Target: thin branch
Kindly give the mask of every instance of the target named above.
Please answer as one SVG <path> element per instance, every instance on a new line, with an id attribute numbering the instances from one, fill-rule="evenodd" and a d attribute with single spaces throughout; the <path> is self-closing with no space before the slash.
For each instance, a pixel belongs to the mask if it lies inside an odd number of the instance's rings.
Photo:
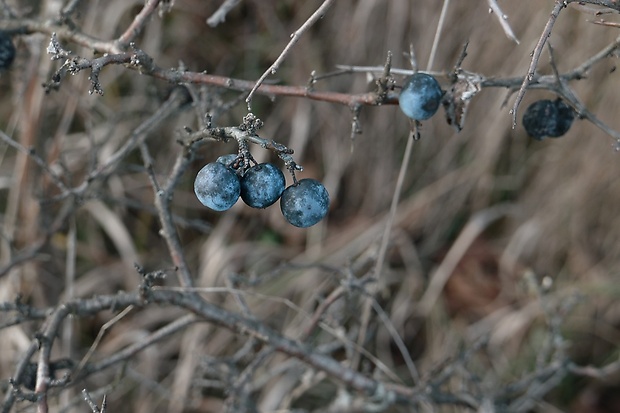
<path id="1" fill-rule="evenodd" d="M 0 140 L 4 142 L 11 147 L 24 154 L 31 158 L 51 179 L 58 188 L 63 191 L 67 191 L 68 189 L 63 181 L 35 151 L 34 148 L 26 148 L 18 142 L 14 140 L 1 130 L 0 131 Z"/>
<path id="2" fill-rule="evenodd" d="M 79 382 L 92 374 L 102 371 L 110 367 L 128 360 L 140 352 L 165 338 L 177 333 L 198 321 L 196 317 L 192 314 L 187 314 L 159 329 L 143 339 L 116 352 L 111 356 L 93 363 L 87 363 L 78 367 L 72 378 L 75 382 Z"/>
<path id="3" fill-rule="evenodd" d="M 517 94 L 513 107 L 510 112 L 512 116 L 512 122 L 513 130 L 516 126 L 517 122 L 517 111 L 529 85 L 533 78 L 544 46 L 550 35 L 554 25 L 561 10 L 567 6 L 567 2 L 563 0 L 556 0 L 555 5 L 536 45 L 533 52 L 531 61 L 526 75 Z"/>
<path id="4" fill-rule="evenodd" d="M 206 23 L 211 27 L 215 27 L 219 24 L 225 22 L 226 16 L 236 5 L 240 3 L 240 0 L 225 0 L 217 10 L 207 19 Z"/>
<path id="5" fill-rule="evenodd" d="M 439 41 L 441 37 L 441 32 L 444 26 L 448 8 L 449 8 L 450 0 L 444 0 L 438 23 L 436 29 L 432 46 L 428 61 L 427 70 L 431 70 L 433 66 L 437 50 L 439 45 Z"/>
<path id="6" fill-rule="evenodd" d="M 124 33 L 122 33 L 116 41 L 116 46 L 121 50 L 126 50 L 143 29 L 146 24 L 147 20 L 153 13 L 155 11 L 161 0 L 147 0 L 143 8 L 135 17 L 131 24 L 127 28 Z"/>
<path id="7" fill-rule="evenodd" d="M 417 121 L 412 121 L 412 126 L 408 138 L 403 159 L 400 168 L 399 173 L 393 194 L 387 221 L 384 228 L 372 275 L 378 279 L 381 277 L 388 247 L 391 233 L 404 183 L 404 181 L 413 149 L 414 142 L 418 133 Z M 370 320 L 372 305 L 371 297 L 367 296 L 364 301 L 360 319 L 360 327 L 357 340 L 358 345 L 362 346 L 362 344 L 365 340 Z M 358 365 L 360 358 L 359 352 L 354 355 L 351 365 L 355 367 Z"/>
<path id="8" fill-rule="evenodd" d="M 177 158 L 167 182 L 163 187 L 158 183 L 153 170 L 153 160 L 146 145 L 143 143 L 140 144 L 140 151 L 152 185 L 154 196 L 154 204 L 159 216 L 160 223 L 162 227 L 161 232 L 169 251 L 170 256 L 179 275 L 179 280 L 182 286 L 190 288 L 193 284 L 191 273 L 184 254 L 182 245 L 172 217 L 170 206 L 174 189 L 182 175 L 191 162 L 193 157 L 191 152 L 186 155 L 180 153 Z"/>
<path id="9" fill-rule="evenodd" d="M 251 105 L 252 97 L 267 77 L 271 74 L 275 74 L 286 57 L 290 52 L 301 36 L 304 33 L 315 23 L 323 17 L 328 9 L 334 2 L 334 0 L 325 0 L 321 6 L 306 20 L 302 26 L 291 35 L 291 39 L 280 55 L 276 60 L 263 74 L 252 88 L 246 100 L 248 107 L 248 111 L 251 111 Z"/>
<path id="10" fill-rule="evenodd" d="M 520 43 L 518 39 L 515 35 L 507 20 L 509 18 L 503 12 L 499 6 L 496 0 L 488 0 L 489 7 L 491 12 L 495 14 L 499 22 L 507 37 L 514 41 L 514 42 L 518 44 Z"/>
<path id="11" fill-rule="evenodd" d="M 86 389 L 83 389 L 82 392 L 84 399 L 87 403 L 91 409 L 92 413 L 100 413 L 100 410 L 96 403 L 93 401 L 90 395 Z"/>

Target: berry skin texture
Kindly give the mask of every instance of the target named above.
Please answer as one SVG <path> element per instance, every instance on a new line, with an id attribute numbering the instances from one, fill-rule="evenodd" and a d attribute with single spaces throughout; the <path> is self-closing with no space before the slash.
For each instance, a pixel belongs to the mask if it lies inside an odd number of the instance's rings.
<path id="1" fill-rule="evenodd" d="M 0 31 L 0 70 L 8 69 L 12 63 L 15 57 L 16 51 L 11 38 L 9 35 L 2 31 Z"/>
<path id="2" fill-rule="evenodd" d="M 574 110 L 559 98 L 555 100 L 540 100 L 530 105 L 526 110 L 523 116 L 522 123 L 524 128 L 529 135 L 537 140 L 542 140 L 546 137 L 556 138 L 564 135 L 570 128 L 575 116 Z"/>
<path id="3" fill-rule="evenodd" d="M 237 175 L 234 171 L 223 164 L 218 162 L 214 162 L 206 165 L 198 172 L 194 184 L 194 192 L 201 203 L 207 207 L 215 211 L 222 211 L 230 209 L 236 202 L 240 195 L 240 181 Z"/>
<path id="4" fill-rule="evenodd" d="M 426 120 L 433 116 L 437 111 L 440 105 L 443 93 L 439 84 L 433 76 L 422 73 L 416 73 L 406 79 L 399 97 L 399 105 L 402 112 L 411 119 L 419 121 Z"/>
<path id="5" fill-rule="evenodd" d="M 247 205 L 253 208 L 266 208 L 274 203 L 278 200 L 285 189 L 286 181 L 283 173 L 274 164 L 268 163 L 262 163 L 249 168 L 245 173 L 241 179 L 241 198 Z"/>
<path id="6" fill-rule="evenodd" d="M 330 201 L 328 192 L 325 188 L 319 181 L 312 179 L 302 179 L 296 184 L 292 185 L 285 189 L 281 196 L 280 205 L 283 216 L 291 225 L 301 228 L 306 228 L 314 225 L 325 217 L 329 209 Z"/>

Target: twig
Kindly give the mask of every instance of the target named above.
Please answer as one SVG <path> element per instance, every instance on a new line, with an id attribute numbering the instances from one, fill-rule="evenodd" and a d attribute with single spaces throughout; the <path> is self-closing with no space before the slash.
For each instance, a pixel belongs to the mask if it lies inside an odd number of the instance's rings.
<path id="1" fill-rule="evenodd" d="M 86 389 L 83 389 L 82 392 L 84 399 L 87 403 L 91 409 L 92 413 L 104 413 L 106 412 L 107 402 L 107 396 L 104 394 L 101 407 L 101 410 L 97 405 L 92 399 L 89 393 Z"/>
<path id="2" fill-rule="evenodd" d="M 611 27 L 620 28 L 620 23 L 616 22 L 611 22 L 603 20 L 600 20 L 596 21 L 590 21 L 591 23 L 604 26 Z"/>
<path id="3" fill-rule="evenodd" d="M 439 41 L 441 37 L 441 32 L 445 24 L 445 20 L 450 2 L 450 0 L 444 0 L 438 23 L 436 29 L 432 46 L 428 61 L 427 70 L 431 70 L 433 66 L 437 50 L 439 45 Z"/>
<path id="4" fill-rule="evenodd" d="M 570 372 L 577 375 L 594 378 L 600 380 L 605 380 L 617 374 L 620 370 L 620 360 L 617 360 L 606 365 L 602 367 L 589 366 L 581 366 L 571 363 L 570 363 L 568 367 Z"/>
<path id="5" fill-rule="evenodd" d="M 153 14 L 161 0 L 147 0 L 143 8 L 135 17 L 131 24 L 127 28 L 124 33 L 122 33 L 116 41 L 116 46 L 121 50 L 126 50 L 143 29 L 146 24 L 147 19 Z"/>
<path id="6" fill-rule="evenodd" d="M 507 16 L 503 12 L 499 6 L 496 0 L 488 0 L 489 8 L 490 6 L 490 11 L 496 15 L 499 22 L 507 37 L 514 41 L 514 42 L 518 44 L 520 43 L 507 21 Z"/>
<path id="7" fill-rule="evenodd" d="M 398 207 L 398 203 L 404 182 L 415 140 L 417 133 L 417 124 L 414 123 L 408 137 L 404 155 L 400 168 L 390 207 L 390 211 L 382 234 L 381 241 L 372 275 L 378 279 L 381 277 L 392 228 Z M 371 315 L 372 303 L 370 296 L 366 296 L 364 301 L 360 319 L 360 328 L 357 341 L 358 345 L 362 346 L 366 336 Z M 351 365 L 355 367 L 359 364 L 360 354 L 356 353 L 353 357 Z"/>
<path id="8" fill-rule="evenodd" d="M 567 6 L 567 2 L 562 0 L 556 0 L 555 5 L 536 45 L 533 52 L 531 61 L 526 75 L 517 94 L 513 107 L 510 112 L 512 116 L 512 127 L 515 128 L 517 123 L 517 111 L 529 85 L 533 78 L 544 46 L 550 35 L 554 25 L 561 10 Z"/>
<path id="9" fill-rule="evenodd" d="M 105 178 L 116 165 L 130 152 L 147 139 L 152 131 L 162 122 L 177 110 L 185 102 L 185 96 L 181 90 L 175 89 L 168 99 L 149 117 L 136 128 L 122 146 L 103 163 L 94 170 L 90 172 L 87 178 L 82 185 L 75 189 L 75 192 L 80 193 L 85 191 L 93 180 Z"/>
<path id="10" fill-rule="evenodd" d="M 267 77 L 271 74 L 275 74 L 283 61 L 297 42 L 303 33 L 304 33 L 317 21 L 323 17 L 329 7 L 333 4 L 334 0 L 325 0 L 321 6 L 306 20 L 302 26 L 291 35 L 291 39 L 280 55 L 272 65 L 263 74 L 252 88 L 249 93 L 246 99 L 246 102 L 248 106 L 248 111 L 251 111 L 251 105 L 252 97 Z"/>
<path id="11" fill-rule="evenodd" d="M 193 159 L 193 151 L 186 154 L 181 153 L 178 155 L 167 182 L 162 187 L 157 181 L 153 169 L 153 160 L 145 144 L 141 143 L 139 147 L 153 189 L 154 197 L 154 202 L 162 228 L 162 235 L 166 243 L 171 258 L 176 268 L 179 275 L 179 280 L 182 286 L 191 287 L 193 283 L 190 270 L 186 260 L 178 233 L 173 220 L 170 207 L 174 190 L 179 180 Z"/>
<path id="12" fill-rule="evenodd" d="M 167 324 L 143 339 L 116 352 L 112 355 L 108 357 L 93 363 L 87 363 L 77 369 L 72 378 L 76 383 L 95 373 L 99 372 L 130 359 L 132 357 L 143 350 L 149 347 L 165 338 L 177 333 L 198 321 L 196 317 L 192 314 L 188 314 Z"/>
<path id="13" fill-rule="evenodd" d="M 35 151 L 33 148 L 26 148 L 18 142 L 14 140 L 1 130 L 0 131 L 0 140 L 4 142 L 8 145 L 16 150 L 25 154 L 33 160 L 51 179 L 58 188 L 64 192 L 68 191 L 67 187 L 63 181 Z"/>
<path id="14" fill-rule="evenodd" d="M 63 8 L 60 13 L 62 18 L 66 21 L 70 15 L 74 13 L 82 0 L 71 0 L 67 2 L 67 3 Z"/>
<path id="15" fill-rule="evenodd" d="M 96 337 L 86 354 L 82 359 L 78 365 L 74 374 L 74 376 L 78 376 L 83 368 L 90 359 L 96 350 L 99 344 L 108 330 L 114 326 L 118 322 L 132 311 L 135 308 L 132 306 L 128 306 L 122 310 L 119 314 L 115 315 L 112 319 L 108 321 L 100 328 L 98 333 Z"/>
<path id="16" fill-rule="evenodd" d="M 227 14 L 238 4 L 240 3 L 240 0 L 225 0 L 217 10 L 207 19 L 206 23 L 211 27 L 215 27 L 219 24 L 224 22 Z"/>

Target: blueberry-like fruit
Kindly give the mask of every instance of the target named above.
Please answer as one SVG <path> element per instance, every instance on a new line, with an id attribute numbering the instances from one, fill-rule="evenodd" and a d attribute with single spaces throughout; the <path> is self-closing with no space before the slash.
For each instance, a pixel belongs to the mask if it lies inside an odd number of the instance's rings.
<path id="1" fill-rule="evenodd" d="M 261 163 L 250 168 L 246 171 L 241 179 L 241 199 L 249 206 L 255 208 L 265 208 L 275 203 L 280 197 L 285 188 L 286 182 L 284 175 L 274 164 L 268 163 Z"/>
<path id="2" fill-rule="evenodd" d="M 291 224 L 297 227 L 306 228 L 316 224 L 325 217 L 328 211 L 330 202 L 329 195 L 326 189 L 319 181 L 312 179 L 303 179 L 285 189 L 281 196 L 280 205 L 282 213 L 286 220 Z"/>
<path id="3" fill-rule="evenodd" d="M 9 68 L 13 61 L 15 57 L 16 50 L 11 38 L 6 32 L 0 31 L 0 70 Z"/>
<path id="4" fill-rule="evenodd" d="M 235 171 L 219 162 L 214 162 L 206 165 L 198 172 L 194 184 L 194 190 L 197 197 L 202 204 L 215 211 L 223 211 L 231 208 L 236 202 L 240 195 L 240 181 Z"/>
<path id="5" fill-rule="evenodd" d="M 556 138 L 565 134 L 570 128 L 575 116 L 574 110 L 559 98 L 555 100 L 540 100 L 530 105 L 526 110 L 523 116 L 522 123 L 528 135 L 538 140 L 542 140 L 546 137 Z"/>
<path id="6" fill-rule="evenodd" d="M 443 93 L 439 84 L 433 76 L 422 73 L 416 73 L 406 79 L 399 97 L 399 105 L 402 112 L 411 119 L 420 121 L 428 119 L 436 113 L 440 105 Z"/>

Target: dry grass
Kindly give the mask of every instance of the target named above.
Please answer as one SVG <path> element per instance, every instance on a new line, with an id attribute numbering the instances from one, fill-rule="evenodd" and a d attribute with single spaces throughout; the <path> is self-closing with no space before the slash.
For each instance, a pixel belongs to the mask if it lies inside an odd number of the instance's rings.
<path id="1" fill-rule="evenodd" d="M 439 115 L 422 125 L 422 139 L 415 144 L 376 298 L 411 353 L 422 378 L 486 337 L 489 343 L 476 353 L 448 385 L 453 391 L 472 384 L 469 374 L 477 374 L 476 384 L 490 393 L 535 368 L 552 324 L 560 313 L 568 353 L 579 363 L 601 365 L 617 359 L 620 343 L 619 280 L 620 270 L 620 161 L 607 136 L 587 121 L 577 121 L 564 139 L 533 142 L 520 127 L 512 130 L 505 89 L 485 89 L 473 100 L 463 132 L 456 134 Z M 223 214 L 207 213 L 192 194 L 192 179 L 202 164 L 236 149 L 233 144 L 207 144 L 176 190 L 173 203 L 183 247 L 199 288 L 237 286 L 246 291 L 247 310 L 257 319 L 293 338 L 302 334 L 312 312 L 347 276 L 360 277 L 368 272 L 376 258 L 408 132 L 408 123 L 396 106 L 362 108 L 362 134 L 350 141 L 351 111 L 345 107 L 303 99 L 255 97 L 254 112 L 266 122 L 261 134 L 294 148 L 296 159 L 305 169 L 301 176 L 322 179 L 332 196 L 332 210 L 325 222 L 305 231 L 286 225 L 277 207 L 258 212 L 240 205 Z M 136 289 L 141 279 L 132 266 L 136 261 L 149 270 L 172 268 L 152 204 L 153 195 L 137 151 L 92 193 L 33 258 L 17 266 L 0 279 L 0 302 L 13 302 L 16 294 L 35 307 L 54 306 L 70 296 L 83 297 Z M 170 92 L 171 86 L 120 67 L 104 68 L 101 80 L 106 95 L 89 97 L 86 72 L 66 79 L 59 91 L 45 95 L 40 85 L 55 66 L 44 53 L 49 39 L 34 34 L 17 39 L 19 55 L 12 71 L 0 74 L 0 128 L 80 183 L 97 157 L 100 162 L 120 146 L 138 124 L 156 109 Z M 215 29 L 204 24 L 220 2 L 177 0 L 171 14 L 151 20 L 137 43 L 164 68 L 183 62 L 190 70 L 256 80 L 278 55 L 291 33 L 313 12 L 318 2 L 245 0 Z M 221 411 L 226 393 L 212 381 L 253 360 L 244 358 L 238 366 L 228 360 L 248 339 L 208 324 L 195 324 L 142 352 L 125 365 L 91 377 L 75 390 L 104 388 L 113 411 Z M 312 72 L 327 73 L 337 64 L 381 66 L 389 49 L 394 53 L 394 67 L 408 68 L 404 53 L 412 42 L 421 68 L 426 66 L 442 2 L 398 0 L 380 1 L 337 1 L 325 17 L 303 37 L 276 76 L 285 84 L 304 85 Z M 551 3 L 526 0 L 501 4 L 521 44 L 517 45 L 506 37 L 485 1 L 451 2 L 434 69 L 450 70 L 467 39 L 470 47 L 463 68 L 491 77 L 521 76 L 526 72 L 531 52 L 548 17 Z M 41 169 L 5 145 L 1 147 L 2 266 L 17 252 L 39 241 L 63 204 L 38 202 L 54 195 L 54 187 Z M 275 353 L 267 355 L 249 380 L 258 411 L 323 410 L 338 389 L 334 382 L 301 369 L 299 362 Z M 561 14 L 551 38 L 560 71 L 573 68 L 618 37 L 618 29 L 593 25 L 587 15 L 570 7 Z M 101 359 L 145 338 L 156 329 L 180 317 L 178 310 L 150 308 L 131 312 L 107 331 L 94 356 Z M 617 130 L 620 105 L 614 57 L 597 65 L 586 79 L 571 84 L 589 109 Z M 107 40 L 120 33 L 143 2 L 116 1 L 84 3 L 78 22 L 83 31 Z M 366 349 L 386 366 L 383 372 L 364 356 L 360 370 L 412 383 L 402 358 L 382 319 L 373 313 Z M 198 127 L 200 108 L 173 115 L 148 138 L 158 177 L 165 177 L 180 149 L 174 140 L 182 126 Z M 617 376 L 605 380 L 565 379 L 533 411 L 547 411 L 548 403 L 564 410 L 585 411 L 584 399 L 620 385 Z M 361 296 L 348 293 L 331 306 L 312 345 L 327 344 L 358 330 Z M 67 323 L 52 357 L 82 357 L 112 312 Z M 0 330 L 0 378 L 8 379 L 39 325 L 34 322 Z M 364 74 L 349 74 L 318 82 L 316 89 L 355 93 L 373 89 Z M 235 293 L 206 293 L 210 301 L 239 312 Z M 216 121 L 224 125 L 237 125 L 245 112 L 243 101 Z M 235 93 L 205 87 L 207 105 L 235 98 Z M 529 90 L 521 108 L 550 92 Z M 53 412 L 70 403 L 67 393 L 51 402 Z M 533 288 L 544 280 L 553 284 L 542 295 Z M 75 242 L 74 279 L 67 258 Z M 538 70 L 550 74 L 547 50 Z M 335 356 L 346 359 L 354 349 L 345 345 Z M 454 407 L 425 406 L 430 411 L 460 411 Z M 577 300 L 571 314 L 561 314 L 571 300 Z M 178 285 L 171 270 L 165 285 Z M 34 8 L 33 17 L 44 10 L 49 1 Z M 437 297 L 427 291 L 434 285 L 442 294 Z M 256 148 L 256 159 L 269 156 Z M 446 286 L 435 284 L 444 274 Z"/>

